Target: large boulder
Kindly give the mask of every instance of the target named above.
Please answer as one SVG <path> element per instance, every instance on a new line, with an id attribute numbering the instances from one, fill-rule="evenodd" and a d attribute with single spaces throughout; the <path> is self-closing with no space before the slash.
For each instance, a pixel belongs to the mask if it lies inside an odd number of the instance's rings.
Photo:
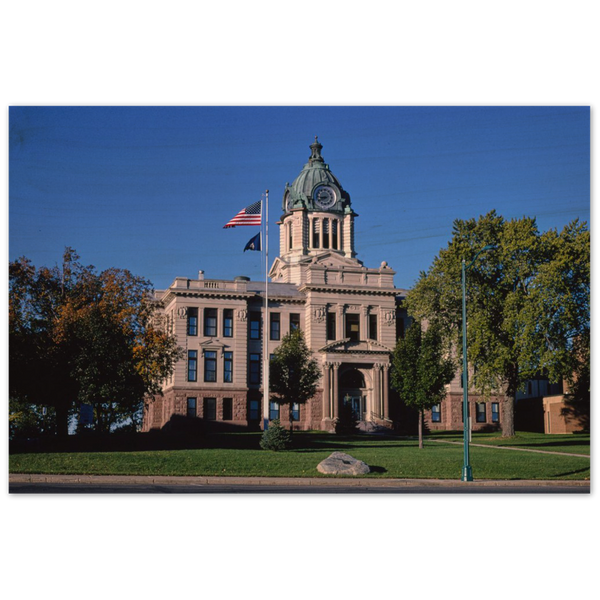
<path id="1" fill-rule="evenodd" d="M 368 465 L 362 461 L 356 459 L 348 454 L 341 452 L 335 452 L 317 465 L 317 470 L 323 474 L 342 475 L 361 475 L 369 473 L 370 469 Z"/>

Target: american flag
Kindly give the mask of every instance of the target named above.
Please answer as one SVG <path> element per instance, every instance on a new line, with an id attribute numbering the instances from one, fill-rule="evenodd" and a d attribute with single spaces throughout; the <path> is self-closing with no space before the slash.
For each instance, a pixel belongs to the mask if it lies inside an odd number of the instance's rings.
<path id="1" fill-rule="evenodd" d="M 236 226 L 242 226 L 261 225 L 261 201 L 258 201 L 242 210 L 223 227 L 226 228 L 232 228 Z"/>

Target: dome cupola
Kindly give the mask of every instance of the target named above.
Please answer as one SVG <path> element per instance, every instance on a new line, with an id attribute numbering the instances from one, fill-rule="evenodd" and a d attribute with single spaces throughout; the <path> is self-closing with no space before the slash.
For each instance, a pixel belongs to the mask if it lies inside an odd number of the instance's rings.
<path id="1" fill-rule="evenodd" d="M 283 199 L 283 214 L 279 223 L 280 231 L 280 264 L 290 266 L 291 271 L 286 271 L 289 281 L 295 280 L 303 272 L 300 266 L 308 259 L 334 255 L 355 261 L 356 253 L 354 247 L 354 218 L 358 216 L 352 209 L 349 195 L 324 161 L 321 152 L 323 147 L 315 136 L 314 143 L 310 145 L 311 153 L 307 163 L 291 185 L 286 183 Z"/>
<path id="2" fill-rule="evenodd" d="M 291 185 L 287 183 L 283 197 L 283 213 L 288 213 L 295 209 L 306 209 L 310 211 L 344 212 L 351 212 L 349 194 L 342 187 L 339 181 L 325 162 L 321 154 L 322 146 L 315 135 L 315 142 L 310 145 L 311 153 L 308 161 L 298 176 Z"/>

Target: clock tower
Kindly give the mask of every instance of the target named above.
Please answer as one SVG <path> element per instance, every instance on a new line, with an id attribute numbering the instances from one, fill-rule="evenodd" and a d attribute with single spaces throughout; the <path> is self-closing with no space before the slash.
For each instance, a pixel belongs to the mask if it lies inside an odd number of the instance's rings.
<path id="1" fill-rule="evenodd" d="M 356 259 L 354 244 L 354 218 L 358 215 L 352 210 L 350 197 L 324 160 L 321 154 L 322 147 L 316 136 L 314 143 L 310 145 L 311 155 L 298 176 L 292 183 L 285 186 L 282 205 L 283 213 L 279 222 L 280 232 L 280 244 L 279 273 L 276 280 L 292 283 L 300 283 L 301 278 L 296 267 L 312 262 L 315 257 L 332 254 L 349 259 L 356 267 L 363 264 Z M 283 271 L 288 272 L 283 277 Z"/>

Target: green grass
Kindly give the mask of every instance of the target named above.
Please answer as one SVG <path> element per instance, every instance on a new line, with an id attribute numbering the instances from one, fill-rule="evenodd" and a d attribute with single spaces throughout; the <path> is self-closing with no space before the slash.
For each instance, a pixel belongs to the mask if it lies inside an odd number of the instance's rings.
<path id="1" fill-rule="evenodd" d="M 259 448 L 260 433 L 252 434 L 223 434 L 209 439 L 208 447 L 196 449 L 113 452 L 69 452 L 13 454 L 9 458 L 10 473 L 208 476 L 226 476 L 325 477 L 316 470 L 316 465 L 334 451 L 344 451 L 370 465 L 373 472 L 366 476 L 370 478 L 428 478 L 455 479 L 460 477 L 464 451 L 461 445 L 426 442 L 424 449 L 419 449 L 416 440 L 411 439 L 358 436 L 341 437 L 320 433 L 294 433 L 294 449 L 283 452 L 264 451 Z M 471 447 L 471 462 L 475 479 L 586 479 L 590 477 L 590 458 L 574 457 L 501 450 L 490 448 Z M 571 446 L 551 446 L 552 452 L 562 448 L 570 452 Z M 480 443 L 479 436 L 475 436 L 473 443 Z M 518 445 L 525 443 L 519 434 Z M 452 435 L 440 436 L 452 440 Z"/>
<path id="2" fill-rule="evenodd" d="M 473 433 L 472 444 L 486 444 L 498 446 L 508 446 L 527 449 L 590 455 L 590 434 L 568 434 L 562 435 L 558 434 L 548 435 L 540 433 L 517 432 L 514 437 L 504 438 L 499 433 Z M 463 443 L 463 432 L 431 432 L 428 437 L 432 439 L 438 439 L 448 441 L 457 441 Z"/>

